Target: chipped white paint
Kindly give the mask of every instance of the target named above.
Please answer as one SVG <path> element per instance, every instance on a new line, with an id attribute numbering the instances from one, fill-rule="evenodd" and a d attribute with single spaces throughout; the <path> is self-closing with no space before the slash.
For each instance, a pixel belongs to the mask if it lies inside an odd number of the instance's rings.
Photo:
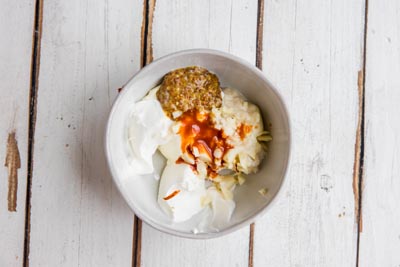
<path id="1" fill-rule="evenodd" d="M 364 173 L 364 186 L 362 206 L 363 228 L 360 237 L 360 266 L 400 266 L 400 148 L 400 114 L 399 110 L 400 96 L 400 16 L 400 2 L 396 0 L 387 1 L 369 0 L 366 65 L 365 84 L 365 150 Z"/>
<path id="2" fill-rule="evenodd" d="M 153 50 L 155 59 L 159 57 L 179 50 L 191 48 L 213 48 L 233 53 L 253 63 L 255 63 L 257 5 L 257 1 L 245 1 L 233 0 L 204 2 L 205 1 L 156 1 L 153 25 Z M 225 237 L 211 240 L 190 240 L 175 237 L 161 233 L 143 224 L 141 262 L 143 266 L 247 266 L 248 258 L 249 228 L 247 227 Z"/>
<path id="3" fill-rule="evenodd" d="M 106 119 L 112 103 L 117 94 L 117 88 L 122 86 L 140 67 L 140 36 L 142 17 L 142 1 L 119 0 L 115 1 L 62 1 L 44 1 L 42 48 L 40 69 L 34 154 L 31 219 L 30 266 L 131 266 L 133 227 L 133 214 L 124 202 L 113 184 L 107 167 L 103 150 L 103 137 Z"/>
<path id="4" fill-rule="evenodd" d="M 25 211 L 27 171 L 27 157 L 29 113 L 30 70 L 31 65 L 33 17 L 34 17 L 34 0 L 17 1 L 0 1 L 0 34 L 1 38 L 0 45 L 0 105 L 1 109 L 0 116 L 0 225 L 0 266 L 22 266 L 25 226 Z M 6 158 L 8 134 L 15 130 L 21 159 L 21 167 L 18 171 L 17 212 L 9 212 L 7 207 L 8 181 L 8 169 L 4 166 Z"/>
<path id="5" fill-rule="evenodd" d="M 352 188 L 354 155 L 358 108 L 357 72 L 362 69 L 364 14 L 364 0 L 350 1 L 281 1 L 265 0 L 263 65 L 265 74 L 281 91 L 288 105 L 292 123 L 293 143 L 292 157 L 286 185 L 279 201 L 255 226 L 254 266 L 356 266 L 357 230 L 355 222 L 354 199 Z"/>

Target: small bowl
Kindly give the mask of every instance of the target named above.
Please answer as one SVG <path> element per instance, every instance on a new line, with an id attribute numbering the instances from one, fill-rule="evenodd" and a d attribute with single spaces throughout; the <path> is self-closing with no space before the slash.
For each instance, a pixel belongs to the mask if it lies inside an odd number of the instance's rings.
<path id="1" fill-rule="evenodd" d="M 136 215 L 151 226 L 161 231 L 178 236 L 197 239 L 211 238 L 224 235 L 250 224 L 259 216 L 265 213 L 276 197 L 282 186 L 288 165 L 290 154 L 290 128 L 288 114 L 283 101 L 275 87 L 267 80 L 262 72 L 254 66 L 239 58 L 223 52 L 206 49 L 195 49 L 174 53 L 159 59 L 148 65 L 138 72 L 124 87 L 114 104 L 109 117 L 106 131 L 105 150 L 109 167 L 115 183 L 124 198 Z M 245 183 L 235 189 L 234 196 L 236 207 L 229 224 L 224 228 L 216 232 L 195 233 L 191 232 L 199 221 L 196 217 L 188 221 L 174 224 L 161 209 L 157 203 L 158 181 L 151 175 L 137 175 L 130 164 L 132 156 L 128 139 L 128 124 L 130 113 L 135 102 L 144 97 L 148 91 L 160 83 L 164 75 L 172 70 L 193 65 L 202 66 L 217 74 L 222 87 L 229 87 L 237 89 L 250 101 L 259 107 L 263 117 L 264 123 L 271 132 L 273 138 L 266 157 L 263 161 L 258 173 L 248 176 Z M 161 173 L 165 161 L 160 154 L 156 154 L 153 159 L 157 171 Z M 267 187 L 268 191 L 266 195 L 260 195 L 259 190 Z"/>

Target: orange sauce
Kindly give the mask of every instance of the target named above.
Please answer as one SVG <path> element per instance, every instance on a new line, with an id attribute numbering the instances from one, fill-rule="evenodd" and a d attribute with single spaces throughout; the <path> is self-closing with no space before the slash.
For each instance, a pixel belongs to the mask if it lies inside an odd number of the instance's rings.
<path id="1" fill-rule="evenodd" d="M 239 136 L 241 139 L 242 140 L 250 133 L 252 129 L 252 125 L 250 125 L 240 124 L 236 130 L 238 132 Z"/>
<path id="2" fill-rule="evenodd" d="M 169 195 L 163 198 L 164 200 L 168 200 L 174 197 L 179 193 L 180 193 L 180 190 L 176 190 Z"/>
<path id="3" fill-rule="evenodd" d="M 219 149 L 221 153 L 220 158 L 222 159 L 224 155 L 232 146 L 227 141 L 227 137 L 223 132 L 223 130 L 216 129 L 208 113 L 201 113 L 196 110 L 189 110 L 181 115 L 178 119 L 181 124 L 179 131 L 181 138 L 181 147 L 182 153 L 186 152 L 194 159 L 196 159 L 194 148 L 196 148 L 200 154 L 206 154 L 210 160 L 210 162 L 206 162 L 208 165 L 211 178 L 216 176 L 216 171 L 217 167 L 215 161 L 214 150 Z M 183 163 L 182 159 L 178 159 L 177 163 Z"/>

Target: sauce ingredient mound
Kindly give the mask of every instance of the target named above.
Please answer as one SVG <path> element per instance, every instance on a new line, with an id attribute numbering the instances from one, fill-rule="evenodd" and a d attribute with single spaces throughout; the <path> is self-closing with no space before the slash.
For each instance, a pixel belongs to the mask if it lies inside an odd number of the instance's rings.
<path id="1" fill-rule="evenodd" d="M 138 174 L 151 174 L 160 179 L 158 194 L 158 202 L 163 211 L 175 222 L 181 222 L 196 217 L 199 222 L 198 232 L 221 229 L 227 225 L 235 208 L 235 203 L 233 199 L 235 187 L 244 184 L 246 174 L 256 173 L 260 164 L 264 157 L 268 142 L 273 139 L 265 129 L 260 112 L 257 106 L 247 101 L 237 90 L 230 88 L 222 89 L 217 76 L 203 67 L 193 66 L 171 71 L 165 75 L 161 85 L 153 89 L 141 100 L 135 103 L 132 113 L 128 136 L 132 152 L 132 166 Z M 152 157 L 157 150 L 166 158 L 167 162 L 160 178 L 154 170 Z"/>
<path id="2" fill-rule="evenodd" d="M 214 107 L 220 107 L 222 102 L 221 89 L 217 76 L 206 69 L 197 66 L 193 66 L 175 70 L 166 74 L 157 93 L 157 98 L 166 114 L 172 119 L 174 119 L 184 112 L 189 110 L 210 111 Z"/>

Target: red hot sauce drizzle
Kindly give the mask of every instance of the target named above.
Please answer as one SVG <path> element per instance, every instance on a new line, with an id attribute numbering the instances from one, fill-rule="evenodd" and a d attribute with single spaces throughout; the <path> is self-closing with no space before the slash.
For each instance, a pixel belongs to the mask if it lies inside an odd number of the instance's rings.
<path id="1" fill-rule="evenodd" d="M 174 197 L 181 192 L 179 191 L 181 190 L 176 190 L 170 194 L 162 199 L 167 200 L 168 200 Z"/>
<path id="2" fill-rule="evenodd" d="M 221 165 L 222 159 L 227 151 L 233 147 L 227 142 L 227 137 L 223 132 L 223 130 L 216 129 L 208 113 L 202 113 L 196 110 L 189 110 L 182 114 L 178 119 L 181 124 L 179 131 L 181 139 L 181 147 L 182 153 L 187 153 L 196 163 L 199 153 L 203 160 L 208 166 L 207 171 L 209 178 L 216 178 L 218 169 Z M 175 163 L 188 163 L 181 158 L 180 158 Z M 197 169 L 196 164 L 190 164 L 193 168 L 191 169 Z M 195 153 L 194 149 L 198 149 Z M 218 153 L 214 153 L 218 149 Z M 219 157 L 215 158 L 215 154 Z"/>

